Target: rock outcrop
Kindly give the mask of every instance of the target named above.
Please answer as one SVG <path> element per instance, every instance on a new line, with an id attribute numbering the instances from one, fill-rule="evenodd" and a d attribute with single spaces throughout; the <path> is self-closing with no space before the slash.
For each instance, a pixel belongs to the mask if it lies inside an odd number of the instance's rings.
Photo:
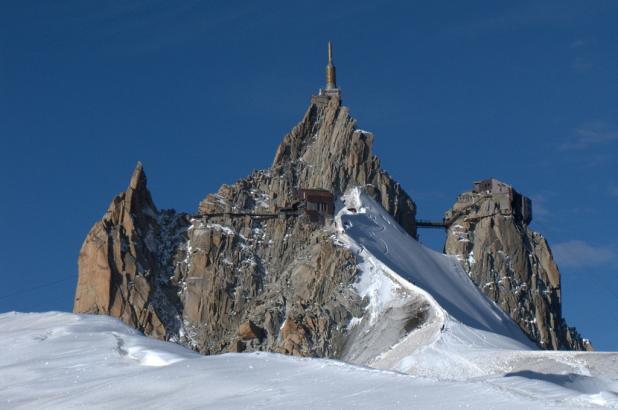
<path id="1" fill-rule="evenodd" d="M 183 235 L 169 234 L 185 231 L 189 221 L 185 215 L 166 211 L 158 211 L 146 186 L 146 178 L 142 165 L 138 163 L 126 191 L 114 198 L 102 220 L 96 223 L 87 236 L 81 249 L 78 261 L 79 274 L 74 306 L 74 312 L 104 314 L 116 316 L 130 325 L 158 338 L 164 338 L 171 333 L 177 332 L 178 301 L 167 279 L 172 258 L 168 250 L 177 247 Z"/>
<path id="2" fill-rule="evenodd" d="M 296 209 L 299 189 L 324 189 L 337 196 L 352 186 L 362 186 L 390 212 L 412 236 L 416 235 L 415 204 L 394 180 L 381 169 L 379 160 L 371 154 L 373 135 L 355 128 L 355 123 L 337 97 L 314 97 L 302 120 L 283 140 L 270 169 L 257 171 L 232 185 L 225 185 L 202 201 L 196 214 L 191 216 L 170 211 L 158 211 L 151 199 L 141 165 L 137 167 L 128 189 L 115 198 L 103 219 L 95 224 L 85 241 L 79 259 L 79 276 L 74 311 L 114 315 L 149 335 L 182 343 L 206 354 L 230 351 L 266 350 L 305 356 L 338 357 L 344 344 L 349 320 L 362 315 L 364 303 L 352 287 L 357 275 L 356 260 L 350 251 L 332 242 L 333 226 L 330 220 L 315 223 Z M 283 214 L 282 209 L 293 210 Z"/>
<path id="3" fill-rule="evenodd" d="M 592 347 L 582 339 L 575 329 L 567 326 L 561 312 L 561 296 L 560 275 L 547 242 L 542 235 L 531 230 L 528 226 L 532 218 L 531 202 L 508 185 L 495 180 L 476 182 L 474 191 L 462 193 L 453 207 L 444 216 L 449 226 L 445 246 L 445 253 L 457 256 L 469 276 L 484 293 L 498 304 L 517 323 L 526 334 L 542 348 L 551 349 L 584 350 Z"/>

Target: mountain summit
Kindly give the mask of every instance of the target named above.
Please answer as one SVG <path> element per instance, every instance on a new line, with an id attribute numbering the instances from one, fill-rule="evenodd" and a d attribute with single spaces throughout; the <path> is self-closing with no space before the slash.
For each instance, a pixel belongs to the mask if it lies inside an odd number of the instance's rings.
<path id="1" fill-rule="evenodd" d="M 115 198 L 104 218 L 95 225 L 84 242 L 79 259 L 79 276 L 74 312 L 110 314 L 153 336 L 186 344 L 203 353 L 247 350 L 267 350 L 303 355 L 337 357 L 345 339 L 347 324 L 352 317 L 362 315 L 363 302 L 353 289 L 357 271 L 354 255 L 333 241 L 333 211 L 311 213 L 311 196 L 323 191 L 334 200 L 350 188 L 362 186 L 412 235 L 416 234 L 414 202 L 380 166 L 378 158 L 372 155 L 373 134 L 355 129 L 355 122 L 337 96 L 314 96 L 303 118 L 282 141 L 270 169 L 258 171 L 232 185 L 223 185 L 217 193 L 206 196 L 195 215 L 157 210 L 146 187 L 146 179 L 141 164 L 137 166 L 128 189 Z M 309 202 L 300 196 L 308 193 Z"/>
<path id="2" fill-rule="evenodd" d="M 576 333 L 556 333 L 554 323 L 539 321 L 533 331 L 524 322 L 542 305 L 543 317 L 561 320 L 559 299 L 537 295 L 546 288 L 534 288 L 536 273 L 527 265 L 512 265 L 530 286 L 522 312 L 512 310 L 510 288 L 491 297 L 508 313 L 504 313 L 473 284 L 455 258 L 433 253 L 416 242 L 416 205 L 399 184 L 381 168 L 379 159 L 372 154 L 373 134 L 356 128 L 356 122 L 342 105 L 329 46 L 326 88 L 313 98 L 300 122 L 284 138 L 269 169 L 260 170 L 203 198 L 194 214 L 157 209 L 147 188 L 147 180 L 142 165 L 138 163 L 127 190 L 115 197 L 103 218 L 94 225 L 85 240 L 79 255 L 79 273 L 74 312 L 112 315 L 149 335 L 183 344 L 204 354 L 263 350 L 303 356 L 334 357 L 357 363 L 409 371 L 409 359 L 420 346 L 442 340 L 446 328 L 457 329 L 452 332 L 494 332 L 506 340 L 502 345 L 530 348 L 532 340 L 545 348 L 584 348 Z M 525 232 L 491 248 L 491 256 L 502 250 L 508 254 L 532 251 L 528 243 L 534 236 Z M 452 241 L 457 229 L 473 229 L 460 224 L 450 227 L 447 251 L 471 261 L 473 247 L 462 248 Z M 485 276 L 479 263 L 469 274 L 476 283 Z M 552 267 L 550 253 L 536 259 Z M 466 237 L 471 244 L 483 235 Z M 501 279 L 492 271 L 494 283 Z M 550 279 L 560 274 L 552 269 Z"/>

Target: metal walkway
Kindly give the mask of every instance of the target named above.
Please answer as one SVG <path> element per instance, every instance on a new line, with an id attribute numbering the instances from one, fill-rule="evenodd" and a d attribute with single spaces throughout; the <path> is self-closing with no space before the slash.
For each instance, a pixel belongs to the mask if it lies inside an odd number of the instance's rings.
<path id="1" fill-rule="evenodd" d="M 478 209 L 478 203 L 491 196 L 489 195 L 482 195 L 481 197 L 472 203 L 454 212 L 453 213 L 448 220 L 437 221 L 421 220 L 417 220 L 416 223 L 417 227 L 422 228 L 440 228 L 447 229 L 460 217 L 468 213 L 469 209 L 474 208 Z M 494 216 L 493 215 L 486 215 L 475 218 L 476 219 L 482 219 L 483 217 Z"/>
<path id="2" fill-rule="evenodd" d="M 417 220 L 416 222 L 416 226 L 420 228 L 439 228 L 444 229 L 448 228 L 448 224 L 444 221 L 435 221 L 421 220 Z"/>
<path id="3" fill-rule="evenodd" d="M 201 217 L 206 219 L 214 217 L 220 217 L 239 218 L 246 217 L 264 219 L 285 218 L 298 216 L 302 213 L 302 209 L 279 208 L 278 212 L 272 213 L 239 212 L 226 212 L 206 213 L 200 214 L 200 218 Z"/>

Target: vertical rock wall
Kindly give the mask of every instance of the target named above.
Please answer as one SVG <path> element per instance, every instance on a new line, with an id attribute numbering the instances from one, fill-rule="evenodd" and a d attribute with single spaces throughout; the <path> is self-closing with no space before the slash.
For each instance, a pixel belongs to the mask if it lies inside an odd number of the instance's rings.
<path id="1" fill-rule="evenodd" d="M 162 296 L 162 292 L 173 294 L 168 281 L 164 280 L 171 257 L 166 248 L 174 248 L 182 237 L 187 225 L 186 218 L 182 215 L 157 210 L 146 187 L 146 178 L 142 166 L 138 162 L 127 190 L 114 198 L 103 218 L 95 224 L 87 236 L 80 251 L 78 262 L 79 275 L 73 311 L 83 313 L 108 314 L 119 318 L 128 324 L 158 338 L 163 338 L 171 331 L 177 330 L 177 301 L 172 297 Z M 178 232 L 179 237 L 169 236 L 170 231 Z M 160 299 L 160 303 L 152 302 Z"/>
<path id="2" fill-rule="evenodd" d="M 569 328 L 562 316 L 560 274 L 554 261 L 548 244 L 542 235 L 528 228 L 529 216 L 522 214 L 520 207 L 505 203 L 505 196 L 486 192 L 467 192 L 461 195 L 453 208 L 446 213 L 445 219 L 450 221 L 444 250 L 447 254 L 456 255 L 471 278 L 483 292 L 508 313 L 529 337 L 545 349 L 558 349 L 581 350 L 590 348 L 573 328 Z"/>

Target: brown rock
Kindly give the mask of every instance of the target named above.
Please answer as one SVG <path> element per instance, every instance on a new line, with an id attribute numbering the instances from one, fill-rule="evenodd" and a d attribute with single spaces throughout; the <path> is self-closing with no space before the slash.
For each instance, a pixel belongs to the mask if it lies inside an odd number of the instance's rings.
<path id="1" fill-rule="evenodd" d="M 231 343 L 228 350 L 230 352 L 240 353 L 244 351 L 245 351 L 246 347 L 245 343 L 244 343 L 240 340 L 235 340 L 231 342 Z"/>
<path id="2" fill-rule="evenodd" d="M 531 230 L 527 225 L 531 220 L 531 202 L 514 191 L 504 193 L 484 191 L 462 193 L 451 210 L 447 211 L 445 219 L 450 221 L 445 247 L 445 253 L 457 256 L 463 267 L 475 283 L 488 297 L 496 302 L 520 327 L 526 334 L 542 348 L 553 349 L 584 350 L 585 346 L 578 332 L 567 326 L 561 312 L 561 297 L 560 274 L 554 261 L 548 244 L 542 235 Z"/>
<path id="3" fill-rule="evenodd" d="M 281 336 L 282 342 L 281 346 L 283 353 L 303 356 L 307 354 L 306 347 L 308 342 L 307 331 L 303 325 L 293 318 L 287 318 L 281 330 Z"/>
<path id="4" fill-rule="evenodd" d="M 166 338 L 170 329 L 178 329 L 178 324 L 174 322 L 175 311 L 173 303 L 161 295 L 167 291 L 164 286 L 155 289 L 155 281 L 166 275 L 169 271 L 161 264 L 169 261 L 169 257 L 162 257 L 159 253 L 165 249 L 159 246 L 163 234 L 175 224 L 180 220 L 171 214 L 160 213 L 155 206 L 146 185 L 146 177 L 142 166 L 139 162 L 134 171 L 127 190 L 115 197 L 102 220 L 96 223 L 84 241 L 78 261 L 79 273 L 73 312 L 107 314 L 118 317 L 126 323 L 158 338 Z M 154 299 L 160 303 L 153 303 Z"/>
<path id="5" fill-rule="evenodd" d="M 248 320 L 250 321 L 243 322 L 239 327 L 237 334 L 242 340 L 261 339 L 264 337 L 264 330 L 256 325 L 252 321 Z"/>

